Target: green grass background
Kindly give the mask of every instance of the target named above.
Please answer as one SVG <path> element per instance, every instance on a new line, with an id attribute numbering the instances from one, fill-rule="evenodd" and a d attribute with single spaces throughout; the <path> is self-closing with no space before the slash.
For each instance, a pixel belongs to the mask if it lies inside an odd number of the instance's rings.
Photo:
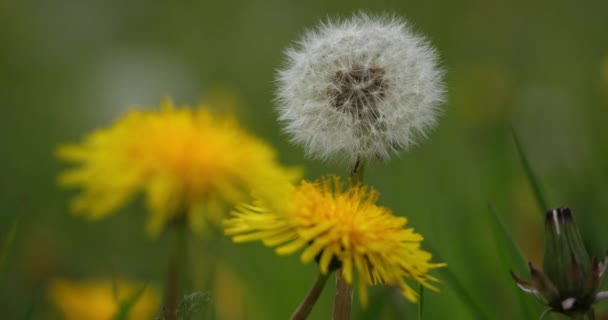
<path id="1" fill-rule="evenodd" d="M 573 209 L 591 254 L 600 255 L 608 246 L 608 128 L 608 1 L 445 1 L 279 1 L 221 1 L 12 0 L 0 2 L 0 227 L 0 240 L 6 239 L 17 216 L 22 218 L 4 271 L 0 275 L 0 310 L 3 319 L 23 319 L 29 311 L 32 319 L 60 319 L 50 304 L 40 280 L 52 276 L 83 278 L 114 274 L 136 279 L 163 282 L 172 237 L 165 235 L 154 241 L 144 235 L 143 224 L 146 214 L 137 201 L 100 223 L 89 223 L 68 213 L 68 202 L 73 193 L 56 187 L 56 176 L 65 166 L 52 157 L 58 143 L 78 141 L 86 132 L 114 121 L 132 104 L 157 105 L 161 98 L 170 94 L 179 103 L 195 104 L 218 90 L 231 90 L 239 101 L 238 117 L 249 130 L 273 143 L 280 151 L 282 163 L 305 166 L 309 179 L 328 173 L 346 174 L 347 169 L 337 164 L 326 164 L 305 158 L 302 148 L 288 144 L 276 121 L 273 109 L 273 77 L 282 60 L 282 50 L 327 16 L 347 16 L 360 9 L 373 13 L 394 12 L 408 19 L 416 30 L 427 36 L 439 51 L 446 74 L 448 100 L 438 126 L 428 141 L 385 163 L 372 163 L 366 170 L 365 181 L 380 190 L 380 203 L 409 218 L 409 224 L 425 236 L 424 246 L 449 264 L 449 273 L 438 271 L 441 293 L 425 292 L 424 318 L 429 319 L 479 319 L 463 290 L 489 319 L 526 319 L 525 306 L 537 314 L 543 309 L 533 298 L 517 291 L 508 271 L 512 269 L 527 278 L 527 271 L 507 250 L 486 203 L 491 200 L 525 259 L 541 265 L 543 221 L 511 137 L 511 126 L 518 132 L 531 164 L 546 190 L 549 207 L 566 205 Z M 298 256 L 280 257 L 258 243 L 235 245 L 223 238 L 215 245 L 221 259 L 236 275 L 248 294 L 244 319 L 286 319 L 312 284 L 316 271 L 315 264 L 301 265 Z M 355 319 L 415 319 L 417 307 L 381 287 L 370 291 L 375 300 L 366 312 L 354 300 Z M 205 240 L 192 238 L 190 255 L 195 271 L 208 265 Z M 310 316 L 312 320 L 330 318 L 333 279 Z M 608 318 L 608 306 L 599 304 L 598 313 Z M 450 275 L 457 279 L 461 290 L 448 279 Z"/>

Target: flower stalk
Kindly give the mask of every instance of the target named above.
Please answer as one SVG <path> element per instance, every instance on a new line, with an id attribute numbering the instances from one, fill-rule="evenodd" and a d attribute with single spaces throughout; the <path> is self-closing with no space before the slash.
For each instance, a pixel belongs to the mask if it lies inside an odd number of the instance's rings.
<path id="1" fill-rule="evenodd" d="M 351 285 L 347 283 L 341 270 L 338 270 L 336 277 L 336 287 L 333 310 L 333 320 L 345 320 L 350 319 L 350 311 L 352 303 L 352 294 L 353 290 Z M 352 186 L 362 183 L 364 171 L 364 164 L 362 160 L 357 160 L 350 173 L 349 184 Z"/>
<path id="2" fill-rule="evenodd" d="M 341 270 L 337 273 L 336 280 L 336 288 L 334 300 L 333 313 L 333 320 L 346 320 L 350 319 L 350 313 L 352 302 L 352 286 L 347 283 L 345 279 Z"/>
<path id="3" fill-rule="evenodd" d="M 291 317 L 291 320 L 301 320 L 306 319 L 312 310 L 314 305 L 318 299 L 327 282 L 330 273 L 325 274 L 320 271 L 312 287 L 302 302 Z"/>
<path id="4" fill-rule="evenodd" d="M 180 277 L 180 273 L 182 273 L 181 277 L 184 277 L 187 257 L 187 223 L 185 217 L 180 217 L 174 221 L 172 227 L 174 234 L 174 246 L 169 261 L 165 293 L 165 303 L 164 318 L 167 320 L 176 320 L 179 293 L 181 280 Z"/>

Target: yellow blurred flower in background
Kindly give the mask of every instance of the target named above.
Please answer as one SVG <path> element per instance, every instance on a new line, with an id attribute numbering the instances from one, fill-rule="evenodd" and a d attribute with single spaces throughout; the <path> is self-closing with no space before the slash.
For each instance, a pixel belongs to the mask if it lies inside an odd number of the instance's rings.
<path id="1" fill-rule="evenodd" d="M 379 194 L 373 189 L 369 189 L 359 184 L 343 190 L 339 178 L 334 176 L 312 182 L 304 181 L 293 189 L 290 197 L 291 205 L 290 209 L 282 213 L 273 212 L 263 201 L 258 201 L 252 205 L 239 205 L 233 213 L 233 217 L 225 221 L 225 233 L 232 236 L 235 242 L 255 241 L 260 240 L 267 246 L 279 246 L 275 251 L 280 255 L 290 254 L 305 247 L 301 257 L 303 264 L 316 259 L 323 275 L 340 266 L 348 284 L 353 284 L 353 269 L 357 268 L 359 297 L 362 304 L 367 305 L 367 286 L 379 284 L 395 285 L 406 298 L 413 302 L 417 301 L 417 294 L 406 282 L 404 278 L 411 278 L 426 287 L 436 289 L 428 282 L 437 280 L 427 273 L 432 269 L 446 265 L 441 263 L 430 263 L 431 254 L 422 250 L 419 245 L 424 238 L 409 228 L 404 228 L 407 222 L 407 218 L 394 216 L 390 210 L 375 204 Z"/>
<path id="2" fill-rule="evenodd" d="M 131 308 L 127 319 L 134 320 L 149 320 L 158 310 L 160 299 L 160 294 L 157 288 L 147 285 L 144 289 L 144 284 L 138 284 L 124 281 L 98 280 L 77 281 L 61 279 L 54 279 L 49 286 L 49 296 L 53 303 L 66 320 L 111 320 L 117 313 L 123 303 L 138 294 L 139 290 L 144 290 Z"/>
<path id="3" fill-rule="evenodd" d="M 227 205 L 248 200 L 252 191 L 263 199 L 269 199 L 286 190 L 285 186 L 299 177 L 299 170 L 284 168 L 277 162 L 275 150 L 269 145 L 244 131 L 233 117 L 213 115 L 205 105 L 192 109 L 186 106 L 175 107 L 170 99 L 162 100 L 160 110 L 132 110 L 110 127 L 99 129 L 86 136 L 82 143 L 59 146 L 57 152 L 58 158 L 77 164 L 59 177 L 60 185 L 80 187 L 82 191 L 72 202 L 72 210 L 93 219 L 105 217 L 140 192 L 144 193 L 146 205 L 151 214 L 147 224 L 147 231 L 152 235 L 158 235 L 166 224 L 178 217 L 185 215 L 190 226 L 196 231 L 203 231 L 208 220 L 218 224 Z"/>

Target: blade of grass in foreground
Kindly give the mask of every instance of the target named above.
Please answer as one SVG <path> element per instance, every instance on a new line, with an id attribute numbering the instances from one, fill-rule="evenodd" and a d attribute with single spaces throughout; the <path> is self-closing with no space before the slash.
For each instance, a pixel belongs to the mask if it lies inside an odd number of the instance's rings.
<path id="1" fill-rule="evenodd" d="M 492 213 L 494 224 L 493 226 L 497 250 L 503 266 L 510 266 L 511 271 L 515 268 L 521 271 L 525 274 L 523 271 L 527 270 L 525 260 L 519 249 L 497 211 L 490 201 L 488 203 L 489 211 Z M 521 309 L 524 314 L 526 319 L 532 319 L 538 316 L 531 303 L 532 301 L 523 295 L 514 283 L 513 283 L 512 287 L 519 301 Z M 506 269 L 504 274 L 507 275 Z"/>
<path id="2" fill-rule="evenodd" d="M 359 309 L 357 314 L 352 319 L 367 320 L 374 320 L 380 318 L 380 315 L 388 316 L 391 319 L 405 319 L 409 318 L 408 307 L 405 303 L 407 303 L 398 289 L 391 287 L 382 287 L 371 295 L 368 307 Z"/>
<path id="3" fill-rule="evenodd" d="M 23 319 L 26 320 L 30 320 L 34 318 L 33 315 L 36 308 L 41 298 L 43 290 L 40 284 L 35 284 L 33 288 Z"/>
<path id="4" fill-rule="evenodd" d="M 117 313 L 114 317 L 113 320 L 125 320 L 129 319 L 129 314 L 131 310 L 142 295 L 145 290 L 148 284 L 144 284 L 141 289 L 140 289 L 133 294 L 127 299 L 123 302 L 121 304 Z"/>
<path id="5" fill-rule="evenodd" d="M 484 309 L 467 289 L 459 279 L 452 271 L 449 266 L 436 270 L 443 274 L 443 279 L 445 279 L 447 284 L 454 290 L 463 303 L 465 303 L 469 310 L 475 315 L 475 319 L 489 319 L 493 318 L 488 316 L 489 314 L 486 309 Z M 427 240 L 425 245 L 429 251 L 433 253 L 433 256 L 436 261 L 445 261 L 438 253 L 438 251 L 433 248 Z"/>
<path id="6" fill-rule="evenodd" d="M 367 307 L 363 310 L 359 310 L 359 314 L 354 318 L 362 320 L 371 320 L 377 318 L 381 313 L 387 302 L 390 298 L 390 288 L 384 288 L 383 290 L 379 290 L 377 293 L 370 295 L 370 301 Z"/>
<path id="7" fill-rule="evenodd" d="M 5 240 L 4 241 L 2 248 L 0 252 L 0 275 L 3 271 L 5 266 L 8 259 L 9 253 L 11 249 L 14 242 L 19 225 L 20 220 L 20 216 L 18 216 L 13 223 Z"/>
<path id="8" fill-rule="evenodd" d="M 549 209 L 548 203 L 547 203 L 545 195 L 539 180 L 535 174 L 532 168 L 525 151 L 517 135 L 516 131 L 512 127 L 512 135 L 521 161 L 530 184 L 533 190 L 537 203 L 541 210 L 541 214 L 544 218 L 545 211 Z"/>

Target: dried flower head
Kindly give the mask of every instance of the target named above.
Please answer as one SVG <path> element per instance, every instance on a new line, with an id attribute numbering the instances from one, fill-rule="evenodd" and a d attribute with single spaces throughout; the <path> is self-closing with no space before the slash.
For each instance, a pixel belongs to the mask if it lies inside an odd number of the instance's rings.
<path id="1" fill-rule="evenodd" d="M 253 205 L 240 205 L 233 213 L 233 217 L 227 220 L 225 234 L 233 236 L 234 242 L 256 241 L 261 240 L 266 246 L 279 246 L 275 251 L 280 255 L 290 254 L 304 248 L 301 257 L 302 262 L 318 261 L 321 272 L 325 275 L 330 271 L 341 267 L 346 281 L 352 285 L 354 270 L 357 269 L 359 296 L 362 304 L 367 305 L 367 285 L 384 284 L 396 286 L 407 299 L 415 302 L 418 294 L 406 283 L 405 278 L 411 278 L 426 287 L 434 289 L 430 282 L 437 280 L 428 274 L 429 270 L 446 265 L 439 263 L 431 263 L 431 254 L 419 248 L 423 237 L 411 228 L 405 228 L 407 218 L 394 216 L 390 210 L 375 204 L 378 194 L 374 189 L 369 189 L 361 185 L 351 186 L 345 190 L 337 177 L 330 177 L 314 182 L 304 181 L 293 189 L 290 198 L 291 208 L 285 212 L 274 212 L 260 200 Z"/>
<path id="2" fill-rule="evenodd" d="M 318 28 L 307 33 L 296 47 L 288 49 L 286 65 L 279 73 L 277 95 L 279 118 L 294 142 L 304 145 L 307 154 L 323 159 L 344 158 L 353 163 L 358 159 L 374 158 L 387 159 L 392 154 L 407 148 L 428 132 L 435 124 L 439 106 L 443 99 L 444 89 L 435 51 L 424 38 L 413 33 L 404 20 L 391 16 L 371 17 L 360 12 L 348 20 L 327 21 Z"/>
<path id="3" fill-rule="evenodd" d="M 59 181 L 62 185 L 81 187 L 83 192 L 71 203 L 74 212 L 83 213 L 92 219 L 98 219 L 106 216 L 140 192 L 145 195 L 146 204 L 151 214 L 147 227 L 150 234 L 157 235 L 166 224 L 179 217 L 186 217 L 189 225 L 196 231 L 202 231 L 207 223 L 221 221 L 226 207 L 249 199 L 252 192 L 265 199 L 275 197 L 300 176 L 298 170 L 285 168 L 277 162 L 275 152 L 272 147 L 243 130 L 232 117 L 215 115 L 205 105 L 195 109 L 184 107 L 176 108 L 169 99 L 162 101 L 160 110 L 132 110 L 110 127 L 99 129 L 87 136 L 81 144 L 65 145 L 58 148 L 58 157 L 78 165 L 61 174 Z"/>
<path id="4" fill-rule="evenodd" d="M 551 210 L 546 213 L 545 242 L 543 262 L 543 271 L 537 269 L 533 264 L 529 263 L 531 282 L 526 281 L 511 273 L 520 289 L 533 295 L 550 308 L 541 315 L 541 319 L 550 312 L 562 313 L 576 319 L 582 319 L 583 315 L 588 315 L 589 319 L 594 319 L 593 303 L 608 298 L 608 292 L 598 292 L 604 279 L 608 262 L 608 254 L 601 262 L 595 257 L 591 259 L 584 245 L 582 238 L 570 209 L 562 207 L 557 209 Z"/>

